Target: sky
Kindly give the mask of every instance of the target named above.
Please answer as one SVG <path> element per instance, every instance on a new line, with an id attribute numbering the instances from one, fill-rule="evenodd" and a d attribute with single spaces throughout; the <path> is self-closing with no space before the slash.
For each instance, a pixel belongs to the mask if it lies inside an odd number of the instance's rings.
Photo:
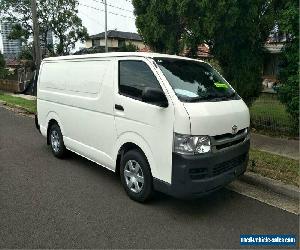
<path id="1" fill-rule="evenodd" d="M 133 12 L 133 7 L 130 0 L 107 0 L 108 18 L 108 30 L 112 30 L 116 29 L 120 31 L 137 32 L 135 24 L 135 20 Z M 89 35 L 93 35 L 104 31 L 105 24 L 104 7 L 102 0 L 79 0 L 79 4 L 78 8 L 79 12 L 79 17 L 83 20 L 83 25 L 87 28 Z M 84 47 L 84 44 L 77 43 L 76 48 Z M 2 52 L 2 41 L 0 35 L 0 49 Z"/>

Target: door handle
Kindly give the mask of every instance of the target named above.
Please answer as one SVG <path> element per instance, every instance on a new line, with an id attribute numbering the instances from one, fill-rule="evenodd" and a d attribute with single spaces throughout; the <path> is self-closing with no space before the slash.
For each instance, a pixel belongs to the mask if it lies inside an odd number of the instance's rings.
<path id="1" fill-rule="evenodd" d="M 124 111 L 124 109 L 122 105 L 115 104 L 115 109 L 117 110 Z"/>

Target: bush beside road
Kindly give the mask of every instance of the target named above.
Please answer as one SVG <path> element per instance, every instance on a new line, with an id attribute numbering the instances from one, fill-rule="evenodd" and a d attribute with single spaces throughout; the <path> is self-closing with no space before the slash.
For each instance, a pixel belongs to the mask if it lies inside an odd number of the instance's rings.
<path id="1" fill-rule="evenodd" d="M 262 93 L 253 104 L 250 108 L 251 120 L 251 127 L 263 134 L 275 136 L 297 136 L 297 128 L 293 125 L 293 121 L 291 117 L 287 112 L 285 107 L 278 99 L 276 94 L 270 94 Z"/>

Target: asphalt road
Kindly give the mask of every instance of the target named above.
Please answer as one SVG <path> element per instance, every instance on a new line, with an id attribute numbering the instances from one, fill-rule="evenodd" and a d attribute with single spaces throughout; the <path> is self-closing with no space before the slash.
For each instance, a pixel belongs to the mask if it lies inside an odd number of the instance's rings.
<path id="1" fill-rule="evenodd" d="M 46 145 L 46 141 L 35 128 L 33 119 L 15 114 L 0 107 L 0 248 L 240 248 L 239 241 L 240 234 L 294 234 L 299 235 L 299 227 L 298 216 L 260 202 L 225 189 L 202 199 L 187 201 L 179 200 L 160 194 L 151 202 L 145 205 L 131 201 L 124 192 L 118 177 L 111 172 L 91 162 L 73 154 L 65 160 L 59 160 L 53 157 L 50 148 Z"/>

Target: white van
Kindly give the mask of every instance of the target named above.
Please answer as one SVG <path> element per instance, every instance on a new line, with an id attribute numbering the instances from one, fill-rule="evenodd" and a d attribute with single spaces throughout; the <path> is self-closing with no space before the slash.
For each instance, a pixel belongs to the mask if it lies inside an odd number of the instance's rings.
<path id="1" fill-rule="evenodd" d="M 48 58 L 42 61 L 38 82 L 36 123 L 42 135 L 46 137 L 54 155 L 61 159 L 68 149 L 120 175 L 121 181 L 128 195 L 133 199 L 141 202 L 150 198 L 155 189 L 176 197 L 196 197 L 214 191 L 232 181 L 246 170 L 249 147 L 249 111 L 244 102 L 223 77 L 208 64 L 201 61 L 183 57 L 151 53 L 105 53 L 89 55 Z"/>

